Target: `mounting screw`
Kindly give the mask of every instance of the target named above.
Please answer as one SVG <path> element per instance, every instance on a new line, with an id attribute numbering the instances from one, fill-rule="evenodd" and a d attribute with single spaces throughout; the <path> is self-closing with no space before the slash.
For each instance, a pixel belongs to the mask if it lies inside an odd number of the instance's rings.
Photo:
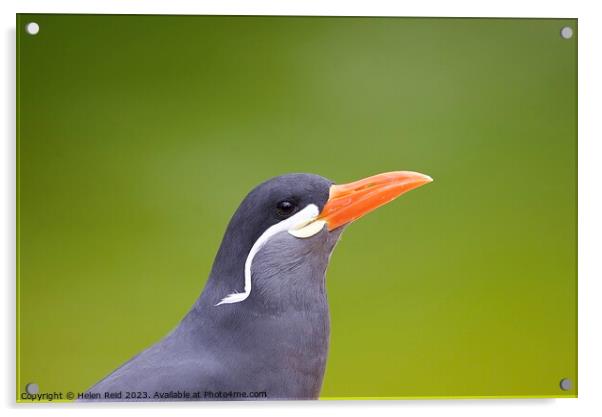
<path id="1" fill-rule="evenodd" d="M 567 39 L 567 40 L 572 38 L 573 36 L 573 30 L 570 26 L 566 26 L 561 29 L 560 34 L 562 38 Z"/>
<path id="2" fill-rule="evenodd" d="M 38 34 L 40 29 L 39 25 L 35 22 L 31 22 L 27 24 L 25 28 L 26 32 L 31 35 L 36 35 Z"/>
<path id="3" fill-rule="evenodd" d="M 35 383 L 28 383 L 25 388 L 27 394 L 34 395 L 38 393 L 39 391 L 39 385 Z"/>
<path id="4" fill-rule="evenodd" d="M 561 378 L 559 385 L 561 390 L 566 391 L 570 390 L 572 387 L 572 381 L 568 378 L 563 378 L 562 380 Z"/>

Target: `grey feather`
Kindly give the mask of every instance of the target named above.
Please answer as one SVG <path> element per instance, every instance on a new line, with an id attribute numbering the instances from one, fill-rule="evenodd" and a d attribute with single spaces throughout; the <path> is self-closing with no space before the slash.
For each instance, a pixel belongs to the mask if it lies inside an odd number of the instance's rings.
<path id="1" fill-rule="evenodd" d="M 122 392 L 146 392 L 151 398 L 157 393 L 173 391 L 202 392 L 266 392 L 266 399 L 316 399 L 320 391 L 327 358 L 330 326 L 325 283 L 325 274 L 330 255 L 343 229 L 330 233 L 325 230 L 310 238 L 298 239 L 285 232 L 280 233 L 270 240 L 256 256 L 252 270 L 254 288 L 248 299 L 240 303 L 213 306 L 223 295 L 224 290 L 219 285 L 208 285 L 195 305 L 178 326 L 162 340 L 133 358 L 90 389 L 89 393 Z"/>

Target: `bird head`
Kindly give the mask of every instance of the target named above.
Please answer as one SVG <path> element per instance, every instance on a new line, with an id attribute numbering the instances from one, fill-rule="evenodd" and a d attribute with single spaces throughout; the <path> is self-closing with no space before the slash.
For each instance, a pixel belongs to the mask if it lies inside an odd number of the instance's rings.
<path id="1" fill-rule="evenodd" d="M 404 171 L 397 171 L 379 174 L 346 184 L 335 184 L 331 181 L 318 175 L 308 174 L 289 174 L 273 178 L 259 185 L 247 195 L 232 218 L 225 235 L 220 252 L 231 254 L 236 253 L 244 253 L 244 292 L 232 292 L 215 305 L 238 303 L 245 300 L 251 293 L 253 279 L 253 263 L 257 254 L 268 244 L 279 246 L 281 252 L 278 256 L 282 259 L 286 258 L 286 246 L 318 248 L 329 256 L 343 228 L 357 219 L 407 192 L 432 181 L 431 177 L 416 172 Z M 232 260 L 231 265 L 238 264 Z"/>

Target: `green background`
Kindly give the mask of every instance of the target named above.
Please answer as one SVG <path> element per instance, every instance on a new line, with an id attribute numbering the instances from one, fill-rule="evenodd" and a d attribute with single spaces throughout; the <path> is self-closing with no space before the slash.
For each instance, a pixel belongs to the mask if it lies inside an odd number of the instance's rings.
<path id="1" fill-rule="evenodd" d="M 331 261 L 327 281 L 332 320 L 331 348 L 321 398 L 370 397 L 577 396 L 577 374 L 577 181 L 576 20 L 391 18 L 18 15 L 18 392 L 29 382 L 38 382 L 41 391 L 82 391 L 175 327 L 200 293 L 229 218 L 247 191 L 266 178 L 289 172 L 314 172 L 342 183 L 390 170 L 415 170 L 432 176 L 436 181 L 361 219 L 346 231 Z M 23 27 L 32 20 L 42 28 L 37 36 L 26 35 Z M 560 28 L 570 24 L 576 33 L 570 41 L 560 37 Z M 573 389 L 561 392 L 558 381 L 565 377 L 573 379 Z"/>

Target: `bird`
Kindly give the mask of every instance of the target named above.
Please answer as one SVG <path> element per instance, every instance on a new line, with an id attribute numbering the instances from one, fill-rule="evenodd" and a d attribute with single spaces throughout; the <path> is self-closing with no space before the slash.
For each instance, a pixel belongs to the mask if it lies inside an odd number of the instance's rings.
<path id="1" fill-rule="evenodd" d="M 138 354 L 102 379 L 78 397 L 79 401 L 242 400 L 279 399 L 308 400 L 319 398 L 328 355 L 330 334 L 330 317 L 326 288 L 326 271 L 333 251 L 342 233 L 350 223 L 407 192 L 432 181 L 432 177 L 413 171 L 393 171 L 371 176 L 354 182 L 339 185 L 317 174 L 295 173 L 278 176 L 261 183 L 248 193 L 230 220 L 203 290 L 181 322 L 161 340 Z"/>

